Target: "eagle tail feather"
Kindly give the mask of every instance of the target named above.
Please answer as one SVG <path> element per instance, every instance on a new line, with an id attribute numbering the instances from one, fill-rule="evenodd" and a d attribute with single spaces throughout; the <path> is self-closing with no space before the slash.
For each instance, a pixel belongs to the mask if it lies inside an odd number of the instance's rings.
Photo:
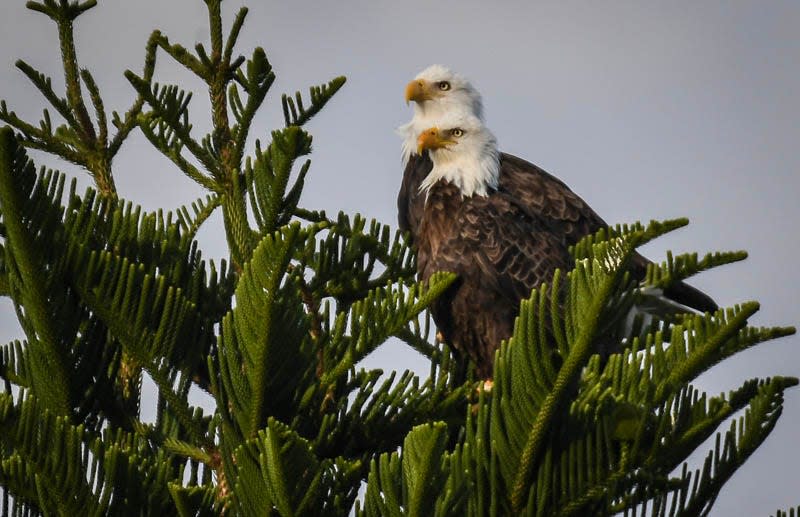
<path id="1" fill-rule="evenodd" d="M 719 307 L 715 301 L 710 296 L 696 288 L 682 281 L 681 281 L 664 289 L 664 295 L 668 298 L 680 304 L 698 311 L 712 313 L 717 311 Z"/>

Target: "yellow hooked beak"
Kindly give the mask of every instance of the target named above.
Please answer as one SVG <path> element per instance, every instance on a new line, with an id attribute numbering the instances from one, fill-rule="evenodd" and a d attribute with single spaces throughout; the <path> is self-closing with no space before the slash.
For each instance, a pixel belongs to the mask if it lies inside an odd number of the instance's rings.
<path id="1" fill-rule="evenodd" d="M 438 128 L 434 127 L 426 130 L 421 133 L 418 138 L 418 154 L 422 154 L 423 151 L 440 149 L 456 143 L 456 142 L 445 137 L 444 138 Z"/>
<path id="2" fill-rule="evenodd" d="M 413 80 L 407 84 L 405 91 L 405 100 L 407 104 L 412 101 L 419 103 L 432 99 L 431 89 L 428 82 L 420 79 Z"/>

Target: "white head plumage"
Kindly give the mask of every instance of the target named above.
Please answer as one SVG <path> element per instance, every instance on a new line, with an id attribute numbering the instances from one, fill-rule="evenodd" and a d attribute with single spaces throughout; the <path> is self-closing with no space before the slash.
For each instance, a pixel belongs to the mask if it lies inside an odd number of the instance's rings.
<path id="1" fill-rule="evenodd" d="M 483 109 L 481 96 L 468 80 L 462 76 L 441 65 L 434 64 L 419 73 L 408 85 L 406 91 L 406 101 L 414 100 L 414 115 L 411 121 L 397 129 L 398 134 L 403 138 L 402 149 L 402 162 L 404 166 L 412 155 L 417 152 L 417 138 L 422 130 L 435 126 L 435 121 L 450 111 L 457 110 L 470 113 L 480 121 L 483 121 Z"/>
<path id="2" fill-rule="evenodd" d="M 458 107 L 446 112 L 436 119 L 431 121 L 431 125 L 420 132 L 416 142 L 419 147 L 428 150 L 433 166 L 431 171 L 421 183 L 420 192 L 426 192 L 441 179 L 446 180 L 458 186 L 463 196 L 484 195 L 497 188 L 499 173 L 499 153 L 495 137 L 479 118 L 466 108 Z"/>

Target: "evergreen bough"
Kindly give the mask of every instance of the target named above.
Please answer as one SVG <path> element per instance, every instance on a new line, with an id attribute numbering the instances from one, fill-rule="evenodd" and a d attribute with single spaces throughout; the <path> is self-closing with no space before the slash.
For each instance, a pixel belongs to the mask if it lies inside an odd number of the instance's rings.
<path id="1" fill-rule="evenodd" d="M 493 388 L 471 381 L 456 383 L 458 368 L 444 346 L 430 343 L 431 325 L 425 309 L 455 278 L 442 272 L 426 283 L 415 282 L 415 259 L 403 236 L 374 221 L 305 209 L 298 205 L 310 163 L 311 136 L 302 128 L 344 84 L 344 77 L 282 99 L 286 127 L 273 131 L 269 143 L 246 153 L 252 122 L 276 78 L 264 51 L 258 47 L 248 59 L 233 52 L 248 10 L 242 7 L 224 36 L 220 0 L 207 0 L 211 48 L 198 44 L 192 52 L 155 31 L 147 42 L 143 74 L 124 73 L 137 95 L 129 111 L 109 117 L 117 132 L 111 137 L 102 97 L 90 71 L 78 67 L 72 23 L 96 1 L 45 0 L 26 4 L 57 24 L 66 81 L 65 97 L 54 92 L 50 79 L 22 61 L 16 63 L 64 121 L 55 128 L 47 108 L 37 126 L 21 119 L 1 102 L 0 119 L 10 126 L 0 130 L 0 294 L 11 299 L 26 339 L 0 346 L 0 487 L 3 515 L 218 515 L 349 515 L 369 516 L 416 515 L 700 515 L 708 512 L 723 485 L 768 436 L 781 414 L 784 391 L 798 382 L 795 378 L 750 379 L 726 395 L 708 396 L 690 384 L 713 365 L 758 343 L 795 333 L 793 328 L 750 328 L 746 322 L 759 308 L 753 301 L 707 315 L 664 310 L 628 321 L 633 308 L 645 305 L 650 292 L 710 268 L 744 259 L 744 252 L 676 256 L 651 267 L 643 284 L 634 283 L 624 267 L 636 247 L 688 223 L 684 220 L 618 227 L 584 239 L 573 251 L 576 267 L 537 289 L 523 302 L 513 337 L 496 352 Z M 206 197 L 171 212 L 148 213 L 117 196 L 112 160 L 131 131 L 137 129 L 183 173 L 209 191 Z M 190 70 L 208 86 L 213 131 L 196 140 L 189 119 L 190 93 L 154 81 L 155 60 L 160 51 Z M 394 335 L 431 360 L 430 378 L 363 369 L 359 362 Z M 222 210 L 231 262 L 203 261 L 194 235 L 215 209 Z M 62 173 L 34 166 L 24 148 L 41 150 L 84 167 L 96 184 L 81 195 Z M 691 471 L 685 459 L 709 439 L 716 439 L 701 468 Z M 211 411 L 189 405 L 191 388 L 207 391 L 215 404 Z M 141 386 L 145 373 L 159 388 L 156 401 L 142 399 Z M 141 404 L 155 404 L 155 423 L 140 420 Z M 602 357 L 595 352 L 611 344 L 619 352 Z M 355 502 L 363 481 L 367 483 L 363 501 Z"/>

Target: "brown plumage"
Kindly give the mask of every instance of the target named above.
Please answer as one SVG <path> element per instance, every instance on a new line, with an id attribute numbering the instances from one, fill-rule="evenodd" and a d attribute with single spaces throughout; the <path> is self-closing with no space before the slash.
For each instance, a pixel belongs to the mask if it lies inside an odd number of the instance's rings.
<path id="1" fill-rule="evenodd" d="M 481 378 L 491 378 L 494 352 L 502 340 L 511 336 L 521 300 L 528 297 L 533 288 L 551 280 L 555 269 L 569 270 L 574 265 L 567 249 L 582 238 L 607 226 L 591 207 L 559 180 L 538 167 L 517 157 L 501 153 L 498 185 L 485 196 L 476 195 L 467 197 L 452 183 L 441 179 L 426 192 L 420 192 L 420 184 L 432 169 L 432 161 L 426 153 L 412 156 L 407 164 L 398 198 L 399 228 L 409 231 L 417 255 L 419 276 L 425 280 L 438 271 L 450 271 L 459 275 L 458 281 L 432 306 L 433 316 L 447 343 L 473 361 Z M 665 296 L 681 304 L 703 311 L 715 311 L 717 306 L 711 298 L 694 288 L 681 282 L 664 292 Z M 637 254 L 632 262 L 632 273 L 639 279 L 644 277 L 647 259 Z"/>
<path id="2" fill-rule="evenodd" d="M 488 196 L 474 196 L 464 199 L 459 189 L 451 183 L 441 180 L 430 189 L 419 229 L 417 244 L 418 271 L 422 279 L 427 279 L 436 271 L 449 271 L 458 274 L 458 280 L 431 308 L 436 323 L 448 343 L 475 363 L 479 378 L 491 378 L 494 351 L 501 341 L 511 335 L 521 299 L 530 296 L 531 289 L 553 274 L 556 268 L 569 268 L 570 258 L 561 240 L 535 218 L 531 218 L 512 196 L 502 192 L 495 192 Z"/>
<path id="3" fill-rule="evenodd" d="M 500 170 L 498 190 L 513 197 L 524 211 L 532 216 L 543 220 L 551 230 L 561 234 L 567 246 L 573 245 L 585 236 L 607 226 L 605 222 L 578 196 L 561 181 L 535 165 L 512 155 L 500 153 Z M 419 185 L 432 169 L 432 163 L 425 152 L 423 155 L 413 155 L 406 166 L 400 191 L 398 197 L 398 216 L 400 228 L 410 232 L 413 239 L 416 239 L 424 212 L 425 194 L 419 192 Z"/>

